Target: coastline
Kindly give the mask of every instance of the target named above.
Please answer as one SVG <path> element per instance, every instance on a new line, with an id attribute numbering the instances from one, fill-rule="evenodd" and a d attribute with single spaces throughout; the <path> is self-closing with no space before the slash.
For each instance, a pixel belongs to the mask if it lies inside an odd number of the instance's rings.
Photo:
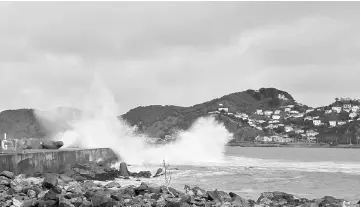
<path id="1" fill-rule="evenodd" d="M 360 145 L 334 145 L 326 144 L 306 143 L 289 143 L 285 144 L 273 143 L 269 143 L 265 144 L 261 143 L 239 142 L 233 142 L 229 143 L 225 146 L 236 147 L 277 147 L 296 148 L 343 148 L 356 149 L 360 149 Z"/>

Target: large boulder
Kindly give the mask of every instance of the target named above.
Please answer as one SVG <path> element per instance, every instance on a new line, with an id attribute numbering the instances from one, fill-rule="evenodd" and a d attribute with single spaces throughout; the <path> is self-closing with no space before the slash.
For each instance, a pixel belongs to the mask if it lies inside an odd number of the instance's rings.
<path id="1" fill-rule="evenodd" d="M 297 206 L 301 205 L 305 203 L 309 203 L 310 201 L 304 198 L 300 198 L 295 196 L 294 195 L 282 192 L 274 191 L 276 192 L 266 192 L 262 193 L 260 197 L 258 198 L 257 203 L 261 204 L 272 205 L 278 205 Z"/>
<path id="2" fill-rule="evenodd" d="M 161 168 L 159 168 L 156 172 L 154 176 L 152 177 L 158 177 L 162 175 L 163 169 Z"/>
<path id="3" fill-rule="evenodd" d="M 125 162 L 121 162 L 119 168 L 120 175 L 125 177 L 129 177 L 130 175 L 130 173 L 127 167 L 127 164 Z"/>
<path id="4" fill-rule="evenodd" d="M 41 144 L 42 148 L 45 149 L 58 149 L 60 148 L 65 144 L 61 141 L 43 141 Z"/>
<path id="5" fill-rule="evenodd" d="M 0 176 L 4 176 L 10 179 L 13 179 L 14 177 L 14 173 L 9 171 L 2 171 L 0 174 Z"/>
<path id="6" fill-rule="evenodd" d="M 44 178 L 44 180 L 42 186 L 43 187 L 49 189 L 55 186 L 57 186 L 58 182 L 57 175 L 53 174 L 46 174 Z"/>

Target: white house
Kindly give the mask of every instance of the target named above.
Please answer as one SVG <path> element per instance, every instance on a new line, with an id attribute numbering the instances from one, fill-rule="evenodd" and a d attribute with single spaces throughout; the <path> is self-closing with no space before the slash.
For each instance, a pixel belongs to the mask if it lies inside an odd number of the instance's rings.
<path id="1" fill-rule="evenodd" d="M 226 113 L 229 115 L 235 115 L 232 113 Z"/>
<path id="2" fill-rule="evenodd" d="M 272 119 L 276 120 L 280 119 L 280 115 L 272 115 Z"/>
<path id="3" fill-rule="evenodd" d="M 332 112 L 332 110 L 325 110 L 325 114 L 328 114 Z"/>
<path id="4" fill-rule="evenodd" d="M 295 110 L 290 111 L 291 114 L 298 114 L 299 112 Z"/>
<path id="5" fill-rule="evenodd" d="M 311 118 L 313 119 L 319 119 L 319 116 L 315 116 L 313 117 Z"/>
<path id="6" fill-rule="evenodd" d="M 269 121 L 267 122 L 269 123 L 279 123 L 279 120 L 271 120 Z"/>
<path id="7" fill-rule="evenodd" d="M 218 108 L 218 111 L 222 111 L 222 110 L 228 113 L 228 108 Z"/>
<path id="8" fill-rule="evenodd" d="M 260 127 L 256 127 L 256 129 L 261 130 L 263 129 Z"/>
<path id="9" fill-rule="evenodd" d="M 353 111 L 351 112 L 355 112 L 359 111 L 359 106 L 355 105 L 353 106 L 352 106 L 351 110 Z"/>
<path id="10" fill-rule="evenodd" d="M 279 110 L 275 110 L 274 113 L 276 115 L 280 114 L 281 111 Z"/>
<path id="11" fill-rule="evenodd" d="M 285 108 L 284 112 L 285 111 L 286 112 L 290 112 L 291 110 L 291 108 Z"/>
<path id="12" fill-rule="evenodd" d="M 263 123 L 267 121 L 264 120 L 256 120 L 257 123 Z"/>
<path id="13" fill-rule="evenodd" d="M 257 109 L 255 113 L 259 115 L 263 115 L 263 111 L 261 109 Z"/>
<path id="14" fill-rule="evenodd" d="M 329 121 L 330 128 L 331 127 L 335 127 L 337 125 L 337 121 Z"/>
<path id="15" fill-rule="evenodd" d="M 295 133 L 299 134 L 304 133 L 304 130 L 302 129 L 297 129 L 296 128 Z"/>
<path id="16" fill-rule="evenodd" d="M 313 120 L 313 124 L 316 126 L 319 126 L 321 124 L 321 120 L 315 119 L 317 120 Z"/>
<path id="17" fill-rule="evenodd" d="M 303 119 L 305 120 L 312 120 L 312 117 L 310 116 L 308 116 Z"/>
<path id="18" fill-rule="evenodd" d="M 286 132 L 290 132 L 293 131 L 293 127 L 291 126 L 285 126 L 285 130 Z"/>
<path id="19" fill-rule="evenodd" d="M 352 106 L 351 104 L 344 104 L 343 107 L 344 111 L 345 109 L 350 110 Z"/>
<path id="20" fill-rule="evenodd" d="M 264 115 L 268 116 L 272 115 L 273 111 L 264 111 Z"/>
<path id="21" fill-rule="evenodd" d="M 248 115 L 244 113 L 237 113 L 236 112 L 235 117 L 240 118 L 248 118 Z"/>
<path id="22" fill-rule="evenodd" d="M 278 98 L 282 100 L 289 100 L 284 96 L 286 95 L 280 94 L 278 94 Z"/>
<path id="23" fill-rule="evenodd" d="M 211 114 L 219 114 L 221 112 L 217 111 L 214 111 L 210 112 L 207 113 Z"/>
<path id="24" fill-rule="evenodd" d="M 267 136 L 257 136 L 255 139 L 255 141 L 264 142 L 272 142 L 272 138 L 271 138 Z"/>
<path id="25" fill-rule="evenodd" d="M 310 142 L 315 142 L 316 141 L 316 137 L 310 136 L 312 137 L 307 137 L 307 140 Z"/>
<path id="26" fill-rule="evenodd" d="M 335 107 L 337 106 L 333 107 L 332 106 L 332 110 L 338 113 L 340 113 L 342 109 L 341 107 Z"/>
<path id="27" fill-rule="evenodd" d="M 347 123 L 344 121 L 340 121 L 339 120 L 338 125 L 343 125 Z"/>
<path id="28" fill-rule="evenodd" d="M 308 130 L 306 133 L 307 136 L 310 137 L 318 135 L 319 133 L 313 130 Z"/>
<path id="29" fill-rule="evenodd" d="M 307 109 L 306 112 L 307 113 L 314 111 L 314 109 Z"/>
<path id="30" fill-rule="evenodd" d="M 357 116 L 357 113 L 353 112 L 348 115 L 350 116 L 348 117 L 353 118 Z"/>
<path id="31" fill-rule="evenodd" d="M 285 107 L 292 108 L 295 106 L 293 105 L 288 105 Z"/>
<path id="32" fill-rule="evenodd" d="M 283 137 L 277 136 L 271 136 L 272 140 L 275 142 L 285 142 L 285 139 Z"/>

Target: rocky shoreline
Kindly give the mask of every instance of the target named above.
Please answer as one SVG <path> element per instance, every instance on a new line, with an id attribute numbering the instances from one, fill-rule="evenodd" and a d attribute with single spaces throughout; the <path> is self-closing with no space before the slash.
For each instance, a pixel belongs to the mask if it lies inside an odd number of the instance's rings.
<path id="1" fill-rule="evenodd" d="M 163 176 L 163 171 L 160 167 L 156 174 L 152 176 L 149 171 L 142 171 L 138 173 L 129 172 L 125 163 L 120 163 L 119 169 L 110 167 L 110 163 L 102 161 L 96 163 L 78 164 L 72 167 L 65 167 L 63 171 L 58 173 L 38 174 L 26 175 L 22 174 L 15 176 L 12 172 L 4 171 L 0 173 L 0 207 L 58 207 L 89 207 L 93 206 L 100 207 L 122 207 L 126 206 L 133 207 L 201 207 L 205 206 L 226 207 L 295 206 L 307 207 L 326 206 L 334 207 L 353 206 L 359 206 L 359 204 L 352 204 L 347 201 L 328 196 L 318 199 L 311 200 L 294 196 L 283 192 L 268 192 L 262 193 L 256 201 L 244 198 L 232 192 L 227 193 L 222 191 L 215 190 L 211 191 L 207 191 L 196 186 L 190 186 L 186 185 L 182 191 L 166 186 L 160 186 L 151 183 L 143 182 L 138 186 L 131 185 L 123 186 L 121 180 L 113 181 L 117 178 L 129 179 L 130 177 L 139 178 L 146 178 Z M 102 184 L 95 181 L 111 181 L 106 184 Z"/>

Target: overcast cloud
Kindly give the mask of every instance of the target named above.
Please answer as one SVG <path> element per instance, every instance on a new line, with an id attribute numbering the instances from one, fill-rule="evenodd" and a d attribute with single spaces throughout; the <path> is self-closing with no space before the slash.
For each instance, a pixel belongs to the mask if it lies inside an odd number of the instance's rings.
<path id="1" fill-rule="evenodd" d="M 0 2 L 0 92 L 1 96 L 0 109 L 29 108 L 52 108 L 63 105 L 68 106 L 77 106 L 80 97 L 84 95 L 89 87 L 93 72 L 98 72 L 113 92 L 121 113 L 138 106 L 156 104 L 189 106 L 231 93 L 264 87 L 274 87 L 288 92 L 299 102 L 313 106 L 317 106 L 331 103 L 335 97 L 360 98 L 360 19 L 359 2 L 155 2 L 36 2 Z"/>

